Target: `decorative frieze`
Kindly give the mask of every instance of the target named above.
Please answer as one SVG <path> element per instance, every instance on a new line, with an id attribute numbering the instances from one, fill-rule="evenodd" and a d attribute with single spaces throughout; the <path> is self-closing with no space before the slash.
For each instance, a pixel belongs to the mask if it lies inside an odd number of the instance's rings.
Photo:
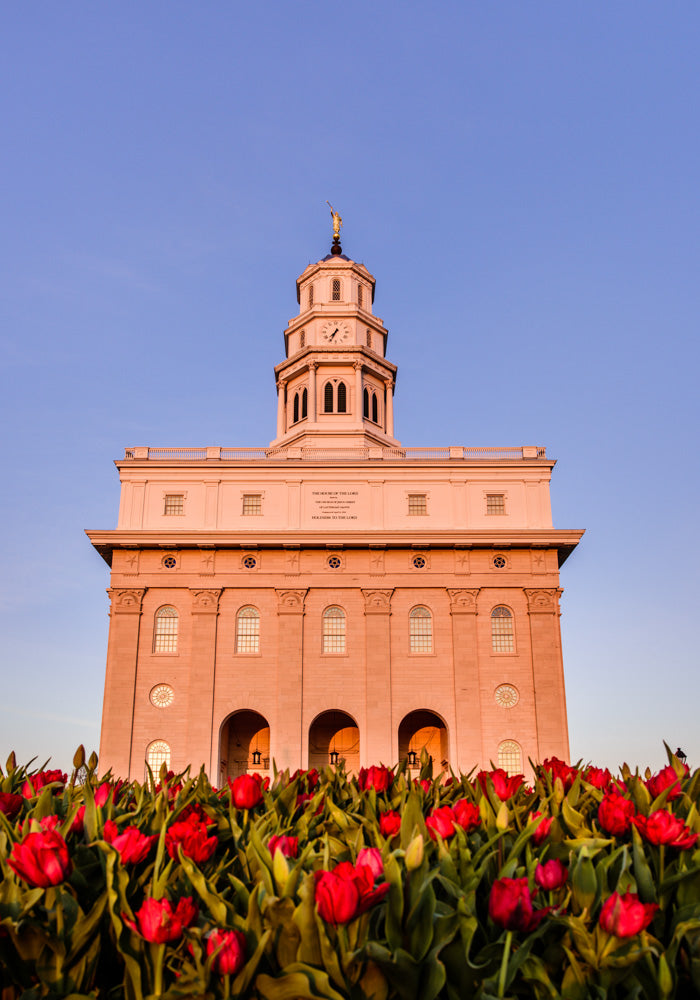
<path id="1" fill-rule="evenodd" d="M 477 614 L 477 598 L 479 593 L 479 589 L 447 589 L 450 600 L 450 610 L 452 614 L 459 613 L 466 613 Z"/>
<path id="2" fill-rule="evenodd" d="M 384 590 L 374 589 L 362 590 L 365 601 L 365 614 L 391 614 L 391 598 L 393 594 L 393 588 Z"/>
<path id="3" fill-rule="evenodd" d="M 304 602 L 308 589 L 288 590 L 275 589 L 278 600 L 278 614 L 303 614 L 304 610 Z"/>
<path id="4" fill-rule="evenodd" d="M 556 613 L 559 609 L 558 601 L 560 596 L 563 591 L 557 587 L 552 589 L 524 589 L 528 600 L 528 610 L 530 614 L 535 613 Z"/>
<path id="5" fill-rule="evenodd" d="M 223 589 L 191 589 L 190 593 L 192 597 L 192 613 L 218 613 L 219 599 Z"/>
<path id="6" fill-rule="evenodd" d="M 107 591 L 111 601 L 111 613 L 141 613 L 143 598 L 147 589 L 118 589 L 110 588 Z"/>

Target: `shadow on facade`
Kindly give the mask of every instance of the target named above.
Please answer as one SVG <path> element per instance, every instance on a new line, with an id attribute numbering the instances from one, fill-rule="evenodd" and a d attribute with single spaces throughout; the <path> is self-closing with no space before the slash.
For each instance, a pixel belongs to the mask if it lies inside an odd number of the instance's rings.
<path id="1" fill-rule="evenodd" d="M 358 773 L 360 764 L 360 735 L 355 719 L 341 711 L 328 711 L 318 716 L 311 725 L 309 732 L 309 768 L 321 769 L 331 763 L 344 761 L 346 772 Z M 330 756 L 337 753 L 337 758 Z"/>
<path id="2" fill-rule="evenodd" d="M 228 778 L 233 778 L 251 771 L 268 771 L 270 767 L 270 729 L 267 720 L 259 713 L 248 710 L 241 710 L 230 715 L 222 725 L 220 741 L 220 765 L 221 785 Z"/>
<path id="3" fill-rule="evenodd" d="M 423 750 L 432 757 L 435 776 L 448 765 L 448 733 L 445 723 L 436 713 L 421 709 L 412 712 L 405 716 L 399 726 L 398 738 L 399 754 L 399 759 L 403 761 L 413 750 L 417 762 L 415 766 L 416 771 L 420 766 L 420 758 Z"/>

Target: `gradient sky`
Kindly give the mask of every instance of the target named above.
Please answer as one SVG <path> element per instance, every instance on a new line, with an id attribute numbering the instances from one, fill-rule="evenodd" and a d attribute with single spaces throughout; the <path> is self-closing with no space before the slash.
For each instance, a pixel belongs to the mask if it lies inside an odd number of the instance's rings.
<path id="1" fill-rule="evenodd" d="M 328 197 L 344 216 L 343 251 L 367 265 L 377 279 L 376 312 L 389 327 L 388 355 L 399 367 L 395 407 L 397 436 L 407 445 L 544 445 L 557 462 L 551 487 L 555 526 L 587 529 L 582 543 L 562 569 L 562 622 L 572 759 L 659 766 L 665 762 L 663 739 L 700 759 L 698 643 L 698 363 L 700 176 L 700 6 L 694 2 L 596 2 L 294 3 L 122 3 L 13 4 L 0 14 L 1 135 L 0 200 L 3 466 L 0 751 L 67 766 L 78 743 L 97 748 L 106 655 L 108 570 L 82 532 L 115 526 L 120 488 L 112 461 L 132 445 L 266 445 L 275 434 L 276 400 L 272 367 L 283 357 L 283 327 L 297 309 L 294 279 L 329 247 Z"/>

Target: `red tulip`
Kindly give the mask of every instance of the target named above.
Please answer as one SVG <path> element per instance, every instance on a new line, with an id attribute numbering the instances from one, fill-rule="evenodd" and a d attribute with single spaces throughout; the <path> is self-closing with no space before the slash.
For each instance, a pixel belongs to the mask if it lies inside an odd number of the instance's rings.
<path id="1" fill-rule="evenodd" d="M 14 845 L 8 860 L 9 865 L 19 877 L 34 887 L 45 887 L 59 885 L 71 874 L 72 866 L 67 845 L 62 836 L 54 830 L 49 830 L 28 834 L 21 842 Z"/>
<path id="2" fill-rule="evenodd" d="M 274 835 L 270 837 L 267 845 L 271 855 L 274 855 L 275 851 L 279 851 L 287 858 L 297 858 L 299 843 L 298 837 L 283 835 Z"/>
<path id="3" fill-rule="evenodd" d="M 636 894 L 628 893 L 620 896 L 616 891 L 607 899 L 602 908 L 599 920 L 600 926 L 608 933 L 620 938 L 624 938 L 634 936 L 647 927 L 653 918 L 656 911 L 659 908 L 657 904 L 645 904 L 640 902 Z"/>
<path id="4" fill-rule="evenodd" d="M 607 768 L 601 769 L 590 765 L 583 773 L 584 780 L 598 789 L 602 791 L 608 789 L 612 780 L 611 772 Z"/>
<path id="5" fill-rule="evenodd" d="M 392 783 L 393 775 L 391 771 L 383 765 L 378 766 L 371 766 L 369 769 L 361 768 L 359 774 L 358 783 L 361 790 L 366 790 L 373 788 L 379 792 L 387 791 Z"/>
<path id="6" fill-rule="evenodd" d="M 123 864 L 137 864 L 144 860 L 149 852 L 152 845 L 159 838 L 155 835 L 151 836 L 143 835 L 136 826 L 128 826 L 119 833 L 116 822 L 109 820 L 104 823 L 104 840 L 116 848 Z"/>
<path id="7" fill-rule="evenodd" d="M 316 768 L 313 768 L 308 770 L 298 769 L 293 773 L 290 779 L 290 783 L 297 779 L 301 779 L 301 783 L 304 784 L 309 792 L 314 791 L 318 784 L 319 780 L 319 774 Z"/>
<path id="8" fill-rule="evenodd" d="M 382 876 L 375 876 L 373 868 L 369 865 L 360 862 L 358 854 L 358 862 L 354 870 L 354 878 L 359 894 L 359 901 L 356 916 L 360 915 L 382 900 L 391 887 L 387 881 L 376 885 L 376 879 Z"/>
<path id="9" fill-rule="evenodd" d="M 477 774 L 477 779 L 484 793 L 487 794 L 487 779 L 491 778 L 495 793 L 501 801 L 506 801 L 515 793 L 524 782 L 524 776 L 521 774 L 509 776 L 505 770 L 499 768 L 490 772 L 482 771 Z"/>
<path id="10" fill-rule="evenodd" d="M 382 877 L 384 873 L 384 866 L 381 851 L 376 848 L 364 848 L 358 853 L 356 866 L 368 866 L 372 872 L 373 879 L 376 880 Z"/>
<path id="11" fill-rule="evenodd" d="M 436 841 L 438 833 L 443 840 L 452 837 L 455 831 L 455 814 L 450 806 L 445 806 L 433 809 L 425 821 L 426 826 L 432 839 Z"/>
<path id="12" fill-rule="evenodd" d="M 255 807 L 263 801 L 263 796 L 262 792 L 263 782 L 262 776 L 257 772 L 253 774 L 243 774 L 233 780 L 227 779 L 231 790 L 232 799 L 236 807 L 242 809 L 251 809 Z"/>
<path id="13" fill-rule="evenodd" d="M 536 882 L 542 889 L 549 890 L 554 890 L 563 886 L 566 882 L 568 878 L 568 870 L 564 864 L 558 859 L 551 859 L 542 864 L 537 864 L 534 877 Z"/>
<path id="14" fill-rule="evenodd" d="M 548 836 L 552 825 L 553 820 L 550 816 L 542 818 L 532 835 L 532 841 L 536 846 L 540 846 Z M 536 819 L 543 815 L 540 811 L 529 814 L 528 823 L 532 822 Z"/>
<path id="15" fill-rule="evenodd" d="M 489 914 L 494 923 L 503 928 L 509 930 L 531 931 L 537 926 L 545 914 L 549 912 L 548 908 L 535 911 L 532 906 L 532 895 L 529 889 L 527 878 L 502 878 L 496 880 L 493 884 L 489 898 Z"/>
<path id="16" fill-rule="evenodd" d="M 571 788 L 578 773 L 578 769 L 570 765 L 556 757 L 552 757 L 545 760 L 542 765 L 543 769 L 549 772 L 553 782 L 557 777 L 561 779 L 565 790 Z"/>
<path id="17" fill-rule="evenodd" d="M 82 834 L 84 830 L 85 805 L 83 803 L 79 808 L 74 818 L 70 828 L 70 833 Z"/>
<path id="18" fill-rule="evenodd" d="M 0 793 L 0 810 L 9 820 L 13 820 L 20 811 L 23 801 L 23 796 L 12 793 Z"/>
<path id="19" fill-rule="evenodd" d="M 479 808 L 476 804 L 465 798 L 456 802 L 453 808 L 455 822 L 467 832 L 477 828 L 481 823 L 481 816 Z"/>
<path id="20" fill-rule="evenodd" d="M 682 849 L 688 849 L 694 847 L 698 838 L 698 834 L 692 833 L 682 820 L 662 808 L 646 817 L 639 815 L 634 818 L 634 823 L 646 841 L 657 846 L 663 844 Z"/>
<path id="21" fill-rule="evenodd" d="M 380 832 L 385 838 L 390 838 L 394 836 L 400 831 L 401 823 L 401 817 L 399 813 L 393 810 L 380 814 L 379 826 Z"/>
<path id="22" fill-rule="evenodd" d="M 325 922 L 335 925 L 351 921 L 356 915 L 360 897 L 358 888 L 354 880 L 342 877 L 342 873 L 322 871 L 316 871 L 314 875 L 316 907 L 320 916 Z"/>
<path id="23" fill-rule="evenodd" d="M 208 836 L 208 828 L 205 823 L 200 823 L 194 815 L 187 819 L 175 822 L 166 832 L 165 842 L 168 853 L 173 860 L 178 860 L 178 847 L 182 847 L 183 854 L 198 864 L 208 861 L 214 853 L 218 843 L 217 835 Z"/>
<path id="24" fill-rule="evenodd" d="M 432 789 L 433 782 L 428 779 L 421 779 L 417 778 L 413 780 L 416 788 L 421 788 L 425 795 L 429 794 Z"/>
<path id="25" fill-rule="evenodd" d="M 67 774 L 58 769 L 41 771 L 41 772 L 28 776 L 22 787 L 21 792 L 24 798 L 30 799 L 36 796 L 47 785 L 53 783 L 60 783 L 61 789 L 56 791 L 61 791 L 67 780 Z"/>
<path id="26" fill-rule="evenodd" d="M 123 917 L 124 922 L 134 931 L 138 932 L 145 940 L 154 943 L 164 943 L 174 941 L 180 938 L 185 928 L 189 926 L 197 916 L 197 907 L 190 897 L 182 897 L 174 909 L 170 900 L 147 898 L 135 915 L 136 921 Z"/>
<path id="27" fill-rule="evenodd" d="M 622 835 L 628 831 L 636 811 L 633 802 L 614 792 L 605 795 L 598 808 L 598 820 L 601 827 L 604 831 L 615 836 Z"/>
<path id="28" fill-rule="evenodd" d="M 242 932 L 235 930 L 215 929 L 207 936 L 206 952 L 208 956 L 215 955 L 210 968 L 220 975 L 235 975 L 243 966 L 245 962 L 246 941 L 245 936 Z"/>
<path id="29" fill-rule="evenodd" d="M 667 765 L 645 783 L 649 791 L 653 798 L 657 797 L 667 788 L 671 788 L 666 801 L 670 801 L 678 797 L 682 794 L 681 787 L 681 780 L 677 774 L 673 766 Z M 683 765 L 686 777 L 689 773 L 687 765 Z"/>

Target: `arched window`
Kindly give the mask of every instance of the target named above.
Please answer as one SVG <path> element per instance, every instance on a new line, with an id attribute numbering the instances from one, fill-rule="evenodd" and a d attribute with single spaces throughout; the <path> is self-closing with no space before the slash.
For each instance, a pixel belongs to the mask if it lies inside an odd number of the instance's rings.
<path id="1" fill-rule="evenodd" d="M 358 304 L 359 308 L 363 308 L 363 286 L 360 284 L 358 284 Z"/>
<path id="2" fill-rule="evenodd" d="M 166 769 L 170 769 L 170 763 L 171 749 L 168 743 L 162 740 L 155 740 L 148 745 L 146 752 L 146 762 L 157 780 L 162 764 L 166 764 Z"/>
<path id="3" fill-rule="evenodd" d="M 307 418 L 308 404 L 308 392 L 305 387 L 302 392 L 301 399 L 301 418 L 303 419 Z"/>
<path id="4" fill-rule="evenodd" d="M 155 621 L 153 651 L 157 653 L 177 653 L 179 616 L 177 610 L 170 606 L 164 606 L 157 611 Z"/>
<path id="5" fill-rule="evenodd" d="M 323 616 L 323 626 L 322 630 L 323 642 L 322 649 L 323 653 L 346 653 L 346 616 L 342 608 L 333 605 L 325 610 Z"/>
<path id="6" fill-rule="evenodd" d="M 493 609 L 491 613 L 491 624 L 492 648 L 494 652 L 514 652 L 514 642 L 513 621 L 511 612 L 507 607 L 499 606 Z"/>
<path id="7" fill-rule="evenodd" d="M 236 621 L 236 653 L 258 653 L 260 646 L 260 615 L 257 609 L 250 605 L 239 610 Z"/>
<path id="8" fill-rule="evenodd" d="M 369 420 L 370 407 L 369 402 L 369 392 L 368 388 L 365 388 L 363 394 L 363 416 Z"/>
<path id="9" fill-rule="evenodd" d="M 372 393 L 372 421 L 378 424 L 378 404 L 377 397 L 376 393 Z"/>
<path id="10" fill-rule="evenodd" d="M 340 301 L 341 297 L 341 284 L 340 279 L 336 278 L 332 280 L 332 301 Z"/>
<path id="11" fill-rule="evenodd" d="M 369 327 L 366 331 L 366 346 L 371 349 L 372 347 L 372 335 L 370 330 Z"/>
<path id="12" fill-rule="evenodd" d="M 520 773 L 522 769 L 522 755 L 520 746 L 515 740 L 505 740 L 499 744 L 498 751 L 498 767 L 506 771 L 511 775 Z"/>
<path id="13" fill-rule="evenodd" d="M 337 412 L 342 413 L 346 413 L 347 390 L 344 382 L 338 382 L 337 391 Z"/>
<path id="14" fill-rule="evenodd" d="M 295 393 L 293 403 L 293 423 L 298 422 L 299 418 L 299 393 Z"/>
<path id="15" fill-rule="evenodd" d="M 333 385 L 330 381 L 326 383 L 324 390 L 324 412 L 329 413 L 333 413 L 333 406 L 334 398 Z"/>
<path id="16" fill-rule="evenodd" d="M 309 308 L 313 307 L 314 303 L 314 288 L 313 284 L 310 284 L 308 292 L 308 304 Z"/>
<path id="17" fill-rule="evenodd" d="M 305 347 L 306 341 L 305 331 L 303 328 L 300 333 L 300 338 L 299 343 L 300 349 Z"/>
<path id="18" fill-rule="evenodd" d="M 432 627 L 432 616 L 430 611 L 424 607 L 416 607 L 410 612 L 409 621 L 409 631 L 410 653 L 433 653 Z"/>

